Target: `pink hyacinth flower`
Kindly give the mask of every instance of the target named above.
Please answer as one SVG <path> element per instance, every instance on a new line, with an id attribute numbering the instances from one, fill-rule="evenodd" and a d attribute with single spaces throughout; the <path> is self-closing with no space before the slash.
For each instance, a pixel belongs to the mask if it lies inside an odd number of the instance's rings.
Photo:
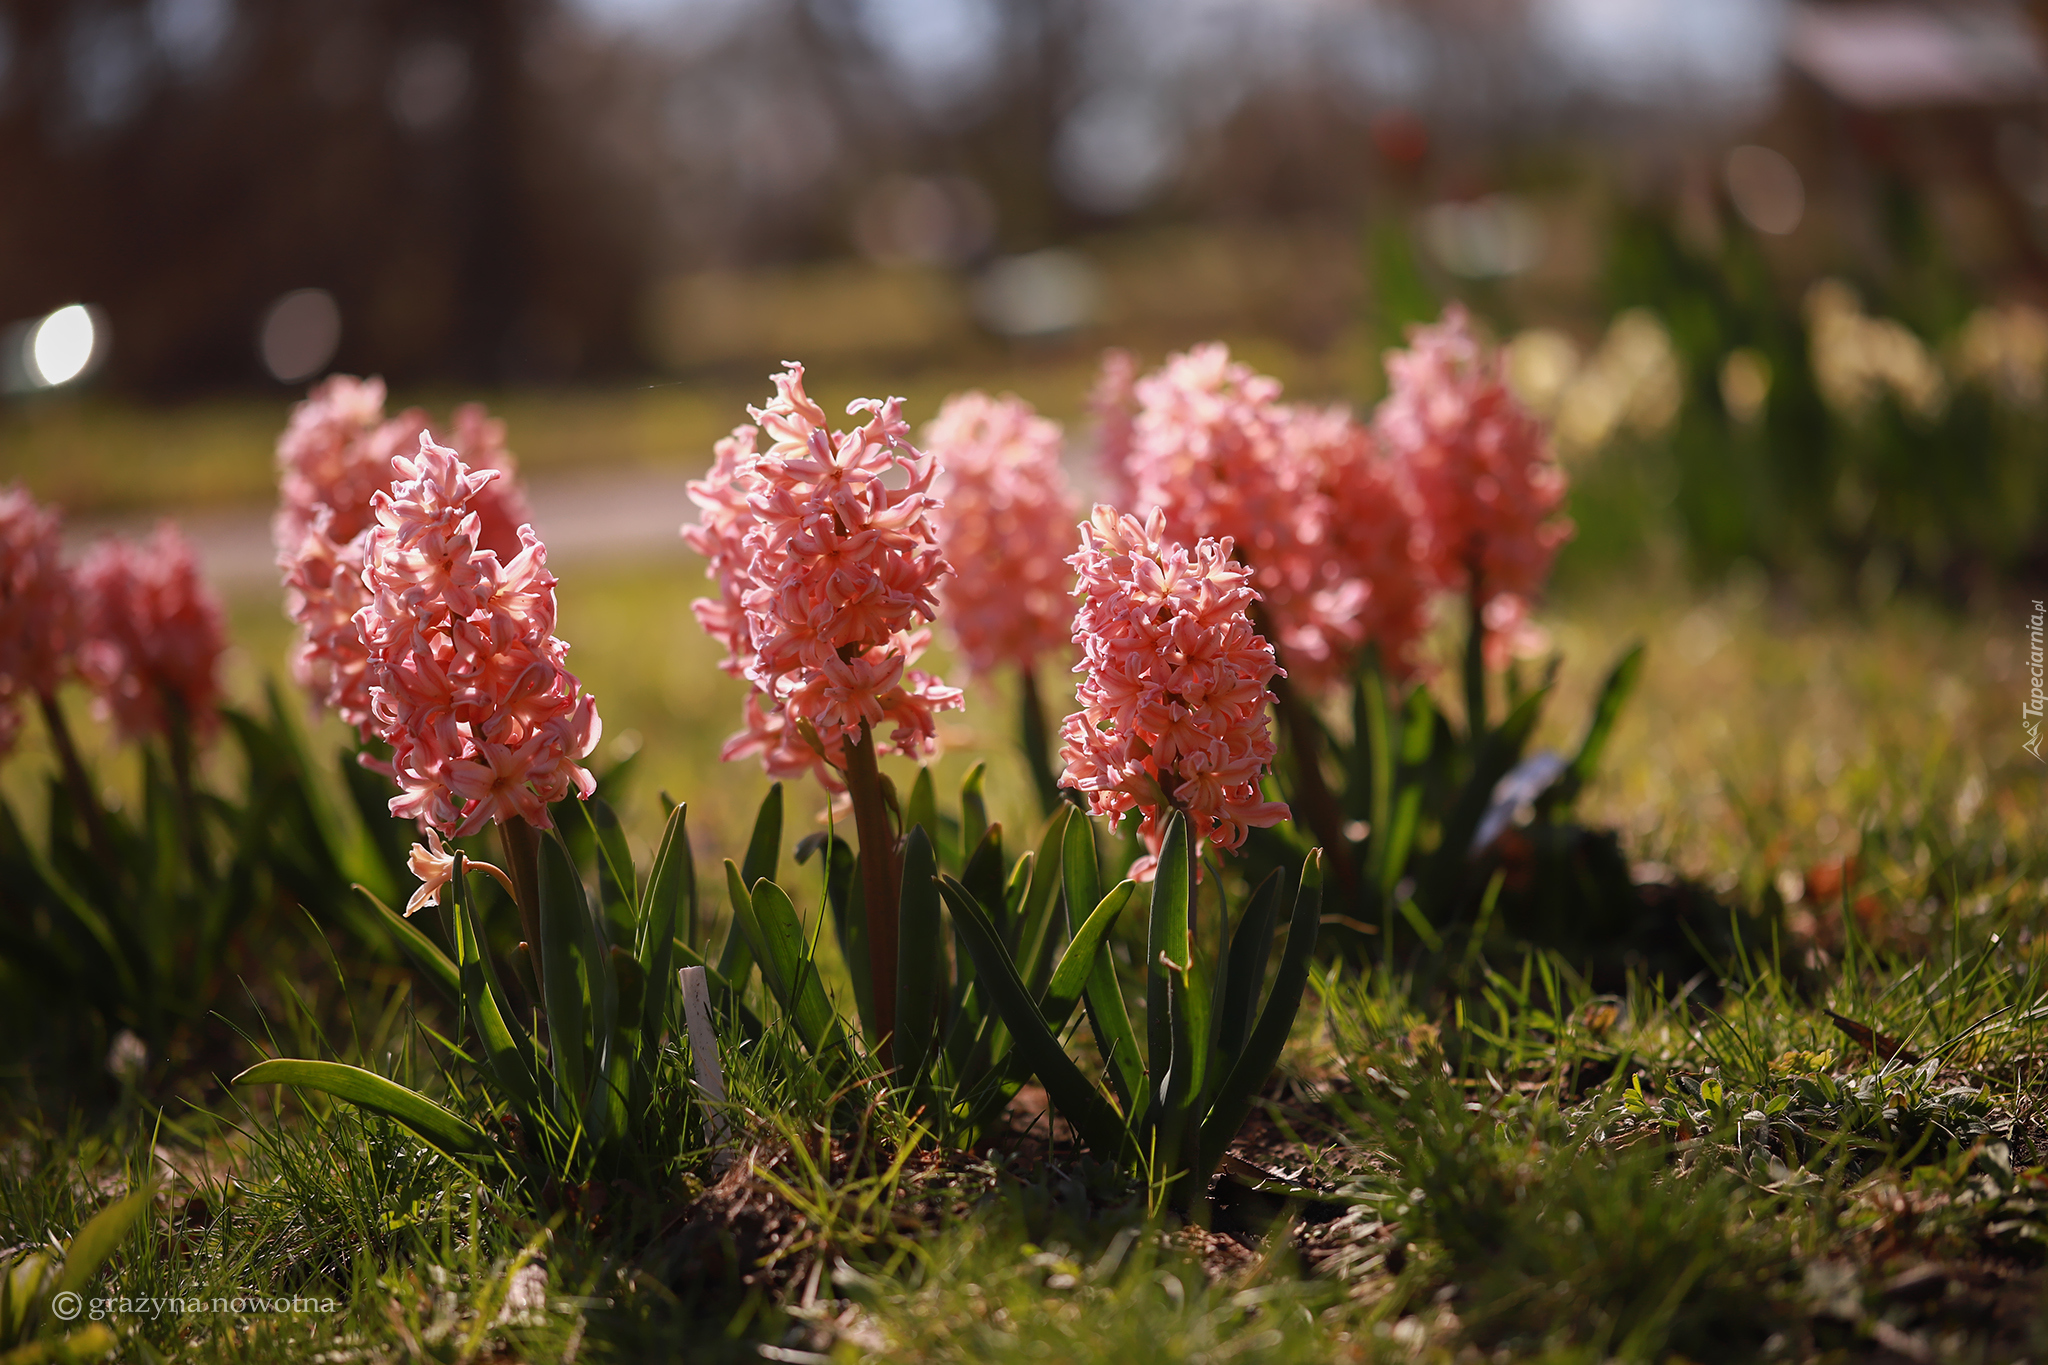
<path id="1" fill-rule="evenodd" d="M 775 379 L 777 396 L 717 447 L 717 460 L 707 478 L 689 485 L 701 519 L 683 532 L 720 585 L 720 597 L 692 603 L 699 620 L 730 652 L 724 667 L 755 685 L 746 710 L 747 728 L 726 744 L 726 759 L 759 753 L 771 775 L 787 775 L 810 767 L 834 791 L 846 765 L 845 742 L 862 728 L 888 729 L 887 747 L 907 756 L 924 756 L 935 748 L 934 712 L 961 706 L 961 692 L 913 667 L 928 641 L 937 583 L 947 568 L 932 524 L 934 463 L 910 445 L 899 399 L 855 401 L 847 410 L 867 420 L 846 433 L 829 430 L 825 413 L 805 394 L 802 367 L 793 363 Z M 762 431 L 772 443 L 765 453 L 756 448 Z"/>
<path id="2" fill-rule="evenodd" d="M 0 755 L 10 750 L 20 725 L 19 707 L 31 697 L 53 695 L 62 679 L 72 671 L 79 628 L 77 596 L 73 578 L 61 563 L 61 522 L 56 511 L 38 505 L 23 488 L 11 486 L 0 490 Z"/>
<path id="3" fill-rule="evenodd" d="M 1399 466 L 1382 456 L 1370 430 L 1342 407 L 1323 409 L 1293 408 L 1285 412 L 1285 443 L 1315 493 L 1305 501 L 1303 540 L 1280 563 L 1282 581 L 1271 613 L 1292 678 L 1315 692 L 1342 680 L 1364 643 L 1377 643 L 1383 668 L 1395 677 L 1410 677 L 1419 669 L 1418 646 L 1428 627 L 1428 607 L 1436 586 L 1418 499 Z"/>
<path id="4" fill-rule="evenodd" d="M 79 671 L 97 692 L 99 707 L 129 737 L 170 734 L 174 716 L 198 735 L 210 733 L 217 723 L 218 665 L 225 643 L 221 605 L 200 578 L 191 549 L 173 525 L 167 521 L 143 544 L 104 539 L 89 551 L 76 574 L 83 615 L 83 640 L 78 652 Z"/>
<path id="5" fill-rule="evenodd" d="M 1071 615 L 1068 604 L 1072 576 L 1065 560 L 1074 545 L 1073 526 L 1079 507 L 1060 466 L 1061 430 L 1014 395 L 995 400 L 978 391 L 951 396 L 924 432 L 924 450 L 937 461 L 944 510 L 938 517 L 940 548 L 953 571 L 939 589 L 945 616 L 973 672 L 986 676 L 1005 663 L 1028 669 L 1038 655 L 1064 649 L 1069 640 Z"/>
<path id="6" fill-rule="evenodd" d="M 1418 496 L 1427 529 L 1429 558 L 1438 581 L 1451 590 L 1479 594 L 1485 607 L 1507 594 L 1524 603 L 1540 591 L 1559 547 L 1573 534 L 1572 522 L 1560 514 L 1567 484 L 1541 423 L 1521 406 L 1507 386 L 1502 358 L 1481 344 L 1463 307 L 1453 304 L 1438 324 L 1411 329 L 1409 349 L 1387 355 L 1390 391 L 1376 414 L 1375 427 L 1384 450 L 1402 465 Z M 1497 666 L 1510 639 L 1505 631 L 1489 630 L 1489 661 Z M 1519 621 L 1521 605 L 1495 613 Z"/>
<path id="7" fill-rule="evenodd" d="M 1230 537 L 1260 596 L 1259 622 L 1272 632 L 1294 687 L 1319 692 L 1347 677 L 1362 645 L 1375 640 L 1394 672 L 1407 674 L 1432 583 L 1415 529 L 1414 498 L 1394 469 L 1376 455 L 1368 433 L 1342 409 L 1296 409 L 1280 403 L 1281 384 L 1233 360 L 1221 344 L 1208 344 L 1171 358 L 1159 371 L 1138 381 L 1126 463 L 1135 506 L 1162 509 L 1169 535 L 1187 544 L 1204 537 Z"/>
<path id="8" fill-rule="evenodd" d="M 421 434 L 417 457 L 395 459 L 393 486 L 372 499 L 377 521 L 366 541 L 364 579 L 371 598 L 355 619 L 369 652 L 368 687 L 374 732 L 393 748 L 392 770 L 403 791 L 389 803 L 392 813 L 456 836 L 516 818 L 545 829 L 550 823 L 547 806 L 573 789 L 587 798 L 595 781 L 577 761 L 592 752 L 602 731 L 594 701 L 562 664 L 569 646 L 554 636 L 556 579 L 545 568 L 545 548 L 529 525 L 519 528 L 520 550 L 509 562 L 478 546 L 482 520 L 475 506 L 496 471 L 468 469 L 456 452 Z"/>
<path id="9" fill-rule="evenodd" d="M 1140 880 L 1153 876 L 1169 809 L 1187 812 L 1191 838 L 1235 850 L 1252 827 L 1272 826 L 1290 815 L 1285 804 L 1263 800 L 1259 782 L 1276 754 L 1266 711 L 1277 669 L 1271 646 L 1254 629 L 1247 610 L 1257 597 L 1245 569 L 1230 559 L 1230 541 L 1203 538 L 1191 548 L 1166 538 L 1165 515 L 1156 509 L 1144 523 L 1101 504 L 1081 527 L 1082 547 L 1070 560 L 1080 576 L 1072 639 L 1082 647 L 1080 710 L 1062 724 L 1063 784 L 1085 793 L 1091 811 L 1114 818 L 1135 807 L 1144 812 L 1140 832 L 1152 852 L 1131 869 Z"/>
<path id="10" fill-rule="evenodd" d="M 335 375 L 321 382 L 295 410 L 277 445 L 280 503 L 272 527 L 286 591 L 286 613 L 301 629 L 291 660 L 295 680 L 318 700 L 367 733 L 371 720 L 368 687 L 369 656 L 354 618 L 369 599 L 362 580 L 364 545 L 375 520 L 371 498 L 390 486 L 393 459 L 410 453 L 428 422 L 425 412 L 412 408 L 389 420 L 384 417 L 385 387 L 381 380 Z M 500 475 L 478 496 L 479 544 L 508 562 L 521 551 L 519 528 L 532 519 L 514 478 L 515 463 L 505 447 L 503 425 L 473 403 L 456 410 L 451 443 L 470 468 L 497 470 Z"/>

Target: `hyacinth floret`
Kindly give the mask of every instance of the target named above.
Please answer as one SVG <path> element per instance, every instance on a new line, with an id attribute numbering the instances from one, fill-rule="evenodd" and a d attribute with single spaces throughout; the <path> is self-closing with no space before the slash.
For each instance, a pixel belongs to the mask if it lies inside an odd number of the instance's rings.
<path id="1" fill-rule="evenodd" d="M 1060 467 L 1061 429 L 1014 395 L 996 398 L 971 390 L 948 399 L 924 433 L 924 450 L 937 461 L 944 510 L 938 518 L 941 551 L 953 571 L 939 588 L 946 622 L 957 637 L 970 669 L 983 677 L 1008 663 L 1028 670 L 1038 655 L 1062 650 L 1069 642 L 1071 573 L 1067 566 L 1079 504 Z"/>
<path id="2" fill-rule="evenodd" d="M 294 411 L 277 444 L 280 502 L 272 532 L 286 591 L 286 612 L 301 630 L 290 660 L 295 680 L 324 705 L 333 707 L 347 724 L 369 731 L 368 652 L 355 625 L 355 615 L 369 600 L 362 578 L 366 540 L 375 520 L 371 499 L 390 485 L 394 459 L 408 454 L 429 422 L 423 410 L 409 409 L 387 420 L 384 415 L 386 392 L 382 380 L 336 375 L 322 381 Z M 471 505 L 480 518 L 479 544 L 509 562 L 522 548 L 518 529 L 532 520 L 514 477 L 515 464 L 504 443 L 504 427 L 476 404 L 456 409 L 450 443 L 470 468 L 499 471 Z"/>
<path id="3" fill-rule="evenodd" d="M 391 812 L 451 835 L 470 835 L 488 823 L 521 819 L 541 829 L 550 826 L 547 806 L 573 790 L 587 798 L 594 789 L 594 778 L 577 762 L 594 750 L 602 729 L 594 702 L 563 664 L 569 646 L 554 636 L 556 579 L 546 568 L 544 546 L 530 524 L 519 527 L 520 551 L 503 564 L 494 550 L 478 548 L 482 519 L 475 507 L 498 472 L 468 468 L 456 452 L 421 432 L 417 456 L 393 460 L 394 482 L 372 499 L 376 522 L 366 540 L 364 581 L 371 597 L 355 619 L 369 653 L 368 680 L 373 732 L 393 748 L 391 768 L 402 790 L 390 803 Z"/>
<path id="4" fill-rule="evenodd" d="M 110 538 L 95 544 L 78 567 L 77 580 L 83 621 L 78 663 L 80 673 L 96 692 L 99 708 L 129 737 L 172 734 L 174 721 L 203 736 L 217 726 L 218 664 L 226 644 L 222 608 L 201 578 L 191 548 L 171 523 L 164 521 L 147 541 L 138 544 Z"/>
<path id="5" fill-rule="evenodd" d="M 765 408 L 749 409 L 757 426 L 740 428 L 720 444 L 710 476 L 689 488 L 702 517 L 683 534 L 708 560 L 721 597 L 692 604 L 700 623 L 729 650 L 726 668 L 754 684 L 743 729 L 722 750 L 727 761 L 758 753 L 774 777 L 814 772 L 834 791 L 846 766 L 845 744 L 865 727 L 889 730 L 886 745 L 905 756 L 923 756 L 936 748 L 934 713 L 961 705 L 961 692 L 912 666 L 928 644 L 938 581 L 947 569 L 930 515 L 940 506 L 931 493 L 935 463 L 910 445 L 899 399 L 854 401 L 846 411 L 867 419 L 848 432 L 831 432 L 825 413 L 804 391 L 802 366 L 792 362 L 775 379 L 777 394 Z"/>
<path id="6" fill-rule="evenodd" d="M 0 755 L 11 749 L 20 723 L 20 706 L 32 697 L 52 695 L 73 667 L 79 627 L 77 598 L 72 577 L 61 562 L 61 521 L 56 511 L 39 505 L 23 488 L 10 486 L 0 490 Z"/>
<path id="7" fill-rule="evenodd" d="M 1286 804 L 1264 800 L 1259 783 L 1276 753 L 1268 722 L 1269 684 L 1279 672 L 1271 646 L 1253 627 L 1248 610 L 1257 597 L 1247 569 L 1232 560 L 1229 539 L 1202 538 L 1190 547 L 1168 538 L 1164 512 L 1154 509 L 1145 522 L 1101 504 L 1081 527 L 1082 548 L 1069 561 L 1079 574 L 1072 640 L 1082 647 L 1080 710 L 1062 724 L 1063 785 L 1082 791 L 1092 812 L 1114 818 L 1135 807 L 1144 813 L 1140 831 L 1152 853 L 1133 866 L 1133 877 L 1152 876 L 1169 811 L 1186 811 L 1193 837 L 1235 850 L 1252 827 L 1271 826 L 1289 817 Z"/>
<path id="8" fill-rule="evenodd" d="M 1437 581 L 1450 590 L 1479 594 L 1494 663 L 1546 578 L 1558 549 L 1573 534 L 1572 522 L 1560 513 L 1567 485 L 1542 423 L 1519 404 L 1507 385 L 1503 359 L 1480 342 L 1463 307 L 1453 304 L 1438 323 L 1411 330 L 1409 347 L 1386 357 L 1391 389 L 1376 413 L 1375 430 L 1385 450 L 1403 465 L 1419 500 L 1428 536 L 1427 555 Z"/>

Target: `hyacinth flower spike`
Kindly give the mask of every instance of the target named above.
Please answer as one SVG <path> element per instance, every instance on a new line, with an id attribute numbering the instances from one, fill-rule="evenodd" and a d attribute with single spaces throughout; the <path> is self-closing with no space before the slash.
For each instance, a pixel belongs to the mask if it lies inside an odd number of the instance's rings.
<path id="1" fill-rule="evenodd" d="M 895 1025 L 901 857 L 877 760 L 880 746 L 912 758 L 936 750 L 935 713 L 961 706 L 961 691 L 914 667 L 928 642 L 939 580 L 948 571 L 935 528 L 934 462 L 910 444 L 900 399 L 854 401 L 847 413 L 866 419 L 849 431 L 832 431 L 825 413 L 805 392 L 802 366 L 793 363 L 775 379 L 776 397 L 717 447 L 712 471 L 689 488 L 701 518 L 683 529 L 684 538 L 706 558 L 721 595 L 692 603 L 702 627 L 729 650 L 723 667 L 754 685 L 744 711 L 746 727 L 724 746 L 727 761 L 757 753 L 771 777 L 815 774 L 827 790 L 849 796 L 858 838 L 870 976 L 882 1062 L 889 1066 Z"/>
<path id="2" fill-rule="evenodd" d="M 1075 543 L 1073 528 L 1080 509 L 1060 467 L 1061 428 L 1012 394 L 996 399 L 972 390 L 949 398 L 923 433 L 924 450 L 939 462 L 938 490 L 944 505 L 937 517 L 941 548 L 953 571 L 939 586 L 945 617 L 973 674 L 986 679 L 1009 665 L 1019 676 L 1022 742 L 1045 810 L 1050 814 L 1059 799 L 1036 666 L 1041 656 L 1063 652 L 1069 640 L 1071 571 L 1065 562 Z"/>
<path id="3" fill-rule="evenodd" d="M 75 671 L 81 621 L 76 580 L 61 562 L 61 519 L 55 510 L 41 506 L 22 488 L 0 488 L 0 755 L 12 748 L 20 726 L 19 705 L 33 697 L 43 719 L 73 805 L 79 813 L 96 856 L 110 864 L 113 854 L 92 785 L 56 695 L 60 683 Z"/>
<path id="4" fill-rule="evenodd" d="M 1503 358 L 1480 343 L 1465 309 L 1453 304 L 1437 324 L 1411 329 L 1409 349 L 1388 353 L 1389 392 L 1375 415 L 1374 429 L 1383 448 L 1402 465 L 1421 507 L 1433 577 L 1442 586 L 1465 593 L 1470 606 L 1470 632 L 1465 671 L 1468 734 L 1480 736 L 1486 727 L 1485 669 L 1504 665 L 1510 648 L 1523 631 L 1528 602 L 1541 588 L 1559 548 L 1573 534 L 1572 522 L 1561 514 L 1567 484 L 1542 423 L 1519 404 L 1506 383 Z"/>
<path id="5" fill-rule="evenodd" d="M 548 806 L 573 790 L 587 799 L 595 779 L 578 763 L 596 747 L 602 729 L 594 702 L 564 665 L 568 645 L 554 636 L 556 579 L 546 568 L 544 546 L 529 524 L 518 528 L 518 552 L 502 563 L 494 550 L 479 548 L 482 520 L 477 507 L 497 471 L 468 468 L 457 452 L 420 433 L 417 456 L 394 458 L 392 486 L 371 498 L 375 521 L 365 543 L 362 581 L 368 600 L 354 618 L 367 652 L 367 691 L 371 731 L 392 749 L 391 767 L 402 792 L 389 802 L 393 815 L 419 820 L 432 847 L 414 846 L 411 865 L 423 882 L 407 912 L 435 902 L 453 867 L 439 837 L 469 835 L 495 822 L 506 850 L 509 872 L 476 862 L 507 884 L 518 906 L 527 943 L 539 945 L 539 831 L 551 827 Z"/>

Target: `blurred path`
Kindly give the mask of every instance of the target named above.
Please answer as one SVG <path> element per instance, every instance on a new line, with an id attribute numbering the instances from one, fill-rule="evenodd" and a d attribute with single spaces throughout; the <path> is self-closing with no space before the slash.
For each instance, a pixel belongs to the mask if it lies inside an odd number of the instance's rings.
<path id="1" fill-rule="evenodd" d="M 696 515 L 685 488 L 691 474 L 644 471 L 612 471 L 588 475 L 543 477 L 527 483 L 526 490 L 552 568 L 685 556 L 688 552 L 679 538 L 679 525 Z M 172 518 L 191 542 L 208 579 L 224 594 L 273 590 L 279 581 L 271 538 L 269 508 L 238 508 L 183 513 Z M 109 533 L 132 536 L 145 535 L 162 517 L 148 514 L 126 514 L 118 517 L 80 518 L 67 527 L 67 547 L 76 556 L 92 538 Z"/>

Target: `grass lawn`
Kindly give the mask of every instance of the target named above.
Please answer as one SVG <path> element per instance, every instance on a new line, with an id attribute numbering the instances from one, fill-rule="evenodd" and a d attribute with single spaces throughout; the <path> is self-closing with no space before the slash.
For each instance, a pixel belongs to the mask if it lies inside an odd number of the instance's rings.
<path id="1" fill-rule="evenodd" d="M 178 1099 L 132 1087 L 76 1116 L 17 1107 L 0 1164 L 0 1244 L 69 1234 L 110 1191 L 156 1174 L 156 1211 L 96 1284 L 126 1358 L 196 1360 L 808 1360 L 1881 1359 L 2009 1360 L 2037 1352 L 2048 1222 L 2039 1065 L 2048 1052 L 2038 776 L 2017 719 L 2025 641 L 2022 617 L 1961 621 L 1904 604 L 1877 618 L 1811 617 L 1740 580 L 1705 596 L 1668 584 L 1575 596 L 1546 617 L 1567 662 L 1551 745 L 1565 745 L 1604 664 L 1632 638 L 1648 640 L 1650 665 L 1586 814 L 1624 829 L 1630 856 L 1706 880 L 1731 903 L 1767 910 L 1783 971 L 1729 962 L 1725 981 L 1645 981 L 1600 997 L 1547 958 L 1475 962 L 1457 990 L 1423 997 L 1403 977 L 1326 967 L 1204 1228 L 1154 1216 L 1152 1192 L 1095 1164 L 1021 1102 L 1011 1138 L 974 1153 L 904 1146 L 907 1119 L 792 1070 L 774 1022 L 763 1041 L 722 1040 L 744 1133 L 716 1158 L 676 1056 L 654 1101 L 673 1139 L 639 1181 L 541 1189 L 467 1168 L 348 1105 L 190 1083 Z M 642 857 L 653 840 L 656 790 L 691 800 L 700 871 L 739 851 L 764 782 L 751 765 L 716 764 L 740 695 L 687 615 L 691 578 L 622 570 L 562 584 L 561 627 L 604 710 L 611 753 L 643 755 L 623 805 Z M 398 971 L 303 981 L 270 1021 L 280 1053 L 347 1056 L 458 1101 L 472 1080 L 408 1024 L 447 1020 Z M 1007 748 L 1008 706 L 979 692 L 947 733 L 946 778 L 986 757 L 995 814 L 1027 810 L 1028 778 Z M 268 601 L 235 602 L 236 687 L 246 692 L 280 654 L 287 632 Z M 817 793 L 795 790 L 790 838 L 809 830 Z M 1282 1174 L 1314 1198 L 1262 1192 L 1259 1171 Z M 9 789 L 23 789 L 31 757 L 9 766 Z"/>
<path id="2" fill-rule="evenodd" d="M 80 1299 L 128 1360 L 457 1361 L 1807 1360 L 2004 1361 L 2048 1353 L 2048 1127 L 2040 1103 L 2048 1044 L 2048 866 L 2038 761 L 2022 749 L 2028 623 L 2017 601 L 1958 618 L 1906 599 L 1863 614 L 1814 609 L 1739 572 L 1711 591 L 1689 586 L 1647 554 L 1625 573 L 1562 568 L 1563 593 L 1540 616 L 1565 664 L 1536 746 L 1570 751 L 1605 669 L 1635 640 L 1648 665 L 1578 816 L 1618 831 L 1639 882 L 1690 880 L 1759 927 L 1710 972 L 1589 984 L 1571 959 L 1517 951 L 1469 954 L 1435 974 L 1320 963 L 1286 1050 L 1208 1201 L 1188 1220 L 1163 1212 L 1161 1190 L 1091 1158 L 1027 1085 L 992 1141 L 968 1150 L 917 1141 L 919 1116 L 865 1073 L 828 1080 L 759 982 L 718 1026 L 731 1106 L 715 1115 L 690 1090 L 691 1059 L 671 1036 L 639 1118 L 655 1137 L 631 1172 L 601 1181 L 536 1180 L 444 1155 L 387 1120 L 311 1092 L 221 1083 L 265 1054 L 351 1060 L 491 1122 L 489 1087 L 451 1051 L 463 1025 L 417 975 L 331 926 L 277 919 L 235 959 L 247 985 L 192 1045 L 123 1082 L 100 1067 L 108 1037 L 36 1051 L 59 1027 L 0 1002 L 23 1062 L 0 1077 L 0 1260 L 69 1236 L 117 1192 L 150 1183 L 154 1202 Z M 563 569 L 558 630 L 605 719 L 599 767 L 632 760 L 617 797 L 628 845 L 645 868 L 661 835 L 661 793 L 687 802 L 707 947 L 726 935 L 724 858 L 742 859 L 766 783 L 756 764 L 717 761 L 744 695 L 688 612 L 705 580 L 676 565 Z M 0 427 L 0 473 L 91 511 L 263 502 L 278 408 L 236 403 L 167 417 L 50 403 Z M 697 464 L 757 387 L 704 385 L 499 405 L 535 478 L 602 463 Z M 1027 848 L 1038 820 L 1028 770 L 1014 746 L 1014 679 L 996 679 L 942 721 L 941 793 L 986 762 L 989 811 Z M 281 670 L 291 631 L 268 593 L 231 600 L 230 692 L 251 706 Z M 1087 365 L 1050 354 L 1003 378 L 1069 418 Z M 0 773 L 14 809 L 35 812 L 52 768 L 34 724 Z M 73 697 L 89 763 L 132 801 L 141 773 Z M 781 854 L 822 826 L 822 792 L 792 784 Z M 816 862 L 783 878 L 807 928 L 824 924 Z M 0 1365 L 58 1358 L 44 1342 L 8 1355 L 18 1309 L 0 1292 Z M 1127 921 L 1112 944 L 1121 976 L 1142 977 L 1147 947 Z M 824 930 L 825 990 L 843 1000 L 851 982 Z M 311 727 L 314 753 L 339 757 L 344 735 L 333 721 Z M 918 377 L 921 411 L 955 383 Z M 1431 682 L 1454 712 L 1455 669 Z M 898 760 L 884 770 L 907 792 L 915 770 Z M 935 671 L 964 682 L 941 641 Z"/>

